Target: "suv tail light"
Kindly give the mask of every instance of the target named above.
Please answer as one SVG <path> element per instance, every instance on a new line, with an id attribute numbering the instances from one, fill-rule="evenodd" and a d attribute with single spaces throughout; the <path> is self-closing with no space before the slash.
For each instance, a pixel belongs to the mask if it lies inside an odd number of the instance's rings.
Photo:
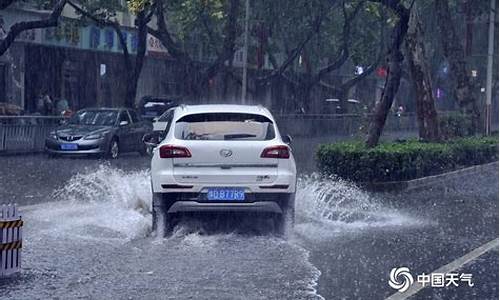
<path id="1" fill-rule="evenodd" d="M 191 157 L 191 153 L 190 152 L 187 148 L 179 146 L 168 145 L 164 145 L 160 147 L 159 152 L 160 158 L 176 158 Z"/>
<path id="2" fill-rule="evenodd" d="M 261 155 L 261 158 L 269 158 L 288 159 L 290 156 L 290 151 L 288 146 L 280 145 L 279 146 L 275 146 L 269 147 L 264 149 Z"/>

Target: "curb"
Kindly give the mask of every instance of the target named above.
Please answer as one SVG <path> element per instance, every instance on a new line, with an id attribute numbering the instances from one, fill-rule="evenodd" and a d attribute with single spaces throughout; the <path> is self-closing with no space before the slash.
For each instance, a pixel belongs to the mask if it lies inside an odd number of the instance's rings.
<path id="1" fill-rule="evenodd" d="M 436 175 L 428 176 L 406 181 L 397 181 L 381 183 L 368 183 L 360 184 L 361 186 L 371 192 L 403 192 L 419 190 L 432 186 L 441 185 L 451 180 L 482 173 L 485 170 L 495 166 L 498 170 L 498 161 L 490 163 L 468 167 Z"/>

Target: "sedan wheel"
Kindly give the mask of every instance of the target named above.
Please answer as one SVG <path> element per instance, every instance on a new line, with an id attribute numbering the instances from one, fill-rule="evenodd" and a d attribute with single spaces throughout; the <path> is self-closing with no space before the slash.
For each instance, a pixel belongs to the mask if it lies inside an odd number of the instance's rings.
<path id="1" fill-rule="evenodd" d="M 108 155 L 110 158 L 114 159 L 118 158 L 120 150 L 119 147 L 118 141 L 115 139 L 114 138 L 111 142 Z"/>

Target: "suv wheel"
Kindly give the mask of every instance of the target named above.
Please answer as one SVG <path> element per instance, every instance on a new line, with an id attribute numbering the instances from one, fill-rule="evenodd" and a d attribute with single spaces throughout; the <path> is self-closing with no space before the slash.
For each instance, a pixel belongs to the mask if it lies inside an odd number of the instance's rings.
<path id="1" fill-rule="evenodd" d="M 281 200 L 281 204 L 282 214 L 278 214 L 274 216 L 274 225 L 276 233 L 281 236 L 288 236 L 293 229 L 294 224 L 295 220 L 295 193 L 284 196 Z"/>
<path id="2" fill-rule="evenodd" d="M 168 210 L 175 201 L 175 199 L 169 198 L 166 194 L 158 193 L 153 193 L 152 220 L 152 231 L 156 233 L 157 236 L 164 237 L 170 236 L 172 234 L 174 229 L 177 222 L 177 217 L 173 214 L 167 214 Z"/>

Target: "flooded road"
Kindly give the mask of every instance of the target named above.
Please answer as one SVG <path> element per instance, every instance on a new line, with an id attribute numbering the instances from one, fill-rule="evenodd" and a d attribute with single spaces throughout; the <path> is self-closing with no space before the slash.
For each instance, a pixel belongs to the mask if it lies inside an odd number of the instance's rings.
<path id="1" fill-rule="evenodd" d="M 416 272 L 430 272 L 498 236 L 498 172 L 495 166 L 477 178 L 452 184 L 445 190 L 430 190 L 404 195 L 371 195 L 346 182 L 337 179 L 323 180 L 314 175 L 300 176 L 297 195 L 297 223 L 293 234 L 287 239 L 276 238 L 269 230 L 269 220 L 252 216 L 185 218 L 176 229 L 172 237 L 166 239 L 151 237 L 151 199 L 147 160 L 132 155 L 110 163 L 89 159 L 59 159 L 48 161 L 41 157 L 32 171 L 47 177 L 47 190 L 28 199 L 37 199 L 38 204 L 22 206 L 24 220 L 23 271 L 18 277 L 0 282 L 0 299 L 15 299 L 79 298 L 88 299 L 215 299 L 382 299 L 394 293 L 387 283 L 389 271 L 394 267 L 405 266 Z M 498 274 L 498 260 L 491 253 L 466 266 L 477 280 L 475 288 L 467 291 L 472 298 L 493 299 L 498 293 L 495 277 L 487 274 Z M 424 289 L 421 294 L 427 297 L 459 297 L 464 290 L 451 288 L 438 290 Z M 73 169 L 56 169 L 71 164 Z"/>

